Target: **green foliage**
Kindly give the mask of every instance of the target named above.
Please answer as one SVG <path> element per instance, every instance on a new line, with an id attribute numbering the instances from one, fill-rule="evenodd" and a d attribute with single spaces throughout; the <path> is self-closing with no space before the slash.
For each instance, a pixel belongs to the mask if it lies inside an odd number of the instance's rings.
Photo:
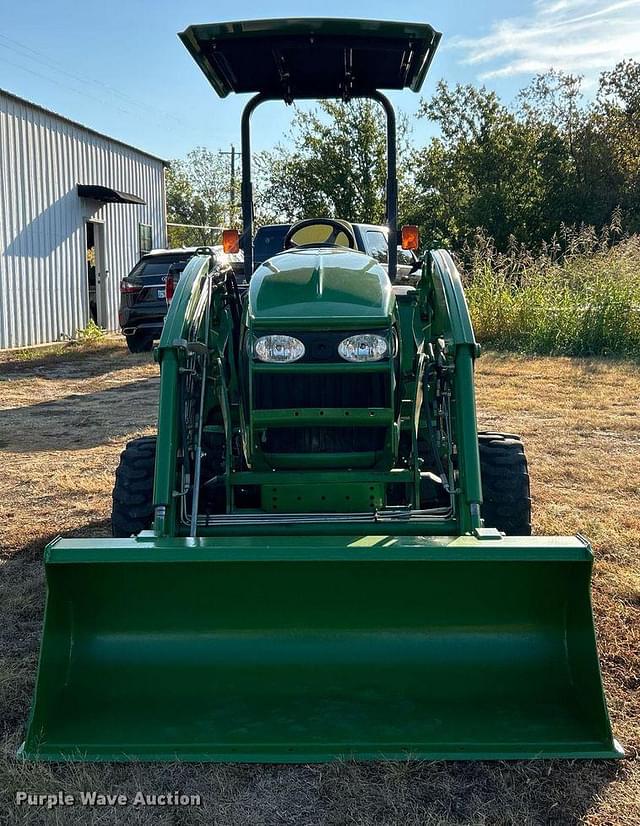
<path id="1" fill-rule="evenodd" d="M 618 64 L 613 70 L 602 74 L 595 110 L 595 119 L 600 129 L 601 139 L 606 145 L 611 159 L 612 175 L 616 184 L 616 203 L 620 205 L 632 230 L 636 232 L 640 231 L 640 61 L 627 60 Z"/>
<path id="2" fill-rule="evenodd" d="M 552 70 L 535 78 L 518 96 L 514 106 L 506 106 L 492 90 L 440 81 L 431 99 L 422 101 L 418 115 L 435 123 L 440 133 L 423 148 L 409 148 L 409 127 L 406 118 L 399 118 L 399 212 L 401 222 L 419 224 L 426 247 L 445 246 L 458 250 L 481 228 L 493 238 L 497 248 L 504 251 L 512 237 L 532 247 L 560 232 L 561 225 L 605 225 L 620 206 L 627 231 L 640 231 L 640 62 L 628 59 L 602 75 L 594 101 L 584 104 L 581 77 Z M 298 109 L 285 142 L 255 158 L 257 223 L 278 222 L 323 215 L 376 223 L 383 221 L 385 212 L 386 147 L 384 114 L 376 102 L 357 99 L 348 104 L 325 100 L 312 110 Z M 222 225 L 229 214 L 229 160 L 201 147 L 173 165 L 167 176 L 169 222 Z M 212 243 L 211 232 L 172 231 L 173 243 Z"/>
<path id="3" fill-rule="evenodd" d="M 549 236 L 562 221 L 564 194 L 562 182 L 566 180 L 569 162 L 566 148 L 555 127 L 541 121 L 525 121 L 501 104 L 494 93 L 485 89 L 458 85 L 453 90 L 441 81 L 434 97 L 423 104 L 420 113 L 439 124 L 443 136 L 434 140 L 422 152 L 417 176 L 418 202 L 428 203 L 427 209 L 414 217 L 422 227 L 424 236 L 432 245 L 445 244 L 457 247 L 472 235 L 481 226 L 494 238 L 498 248 L 503 249 L 512 234 L 522 241 L 533 242 Z M 427 195 L 426 199 L 419 198 L 421 191 Z"/>
<path id="4" fill-rule="evenodd" d="M 432 99 L 422 102 L 419 115 L 436 123 L 441 134 L 422 150 L 414 185 L 412 219 L 422 227 L 423 235 L 431 245 L 445 244 L 459 249 L 481 227 L 494 238 L 497 248 L 504 251 L 511 237 L 533 246 L 559 232 L 563 224 L 592 224 L 597 227 L 608 222 L 615 208 L 620 206 L 627 230 L 640 230 L 640 63 L 628 59 L 602 75 L 595 101 L 585 106 L 579 77 L 554 71 L 539 76 L 519 94 L 516 108 L 505 107 L 493 92 L 469 85 L 450 88 L 446 82 L 440 82 Z"/>
<path id="5" fill-rule="evenodd" d="M 386 137 L 384 115 L 379 105 L 369 100 L 356 100 L 347 104 L 333 101 L 323 101 L 318 108 L 308 111 L 298 109 L 286 145 L 279 144 L 273 151 L 260 153 L 256 165 L 261 181 L 258 200 L 259 220 L 263 223 L 274 221 L 289 221 L 312 216 L 340 217 L 347 220 L 376 223 L 382 222 L 385 214 L 384 195 L 386 176 Z M 399 133 L 400 156 L 406 144 L 407 126 L 401 119 Z"/>
<path id="6" fill-rule="evenodd" d="M 467 297 L 476 333 L 480 341 L 495 348 L 542 354 L 640 356 L 640 236 L 630 236 L 612 244 L 620 235 L 618 216 L 599 235 L 590 227 L 578 231 L 563 226 L 561 235 L 535 253 L 512 239 L 505 253 L 498 251 L 492 239 L 481 232 L 465 249 L 459 263 L 463 271 Z"/>
<path id="7" fill-rule="evenodd" d="M 76 335 L 76 342 L 83 344 L 95 343 L 105 336 L 105 330 L 94 322 L 91 318 L 84 328 L 77 330 Z"/>
<path id="8" fill-rule="evenodd" d="M 190 151 L 184 160 L 174 160 L 166 171 L 167 213 L 167 222 L 192 225 L 219 227 L 229 220 L 229 176 L 228 161 L 216 151 L 209 150 L 203 146 Z M 218 242 L 219 234 L 216 230 L 175 227 L 169 227 L 169 246 L 173 247 L 210 244 Z"/>
<path id="9" fill-rule="evenodd" d="M 594 99 L 585 103 L 580 77 L 552 70 L 535 78 L 510 107 L 488 88 L 440 82 L 431 99 L 422 101 L 418 115 L 435 123 L 439 133 L 422 148 L 411 148 L 409 164 L 409 131 L 406 119 L 399 119 L 399 222 L 419 224 L 424 247 L 447 247 L 456 252 L 465 274 L 470 304 L 480 339 L 494 346 L 543 353 L 640 355 L 640 239 L 628 235 L 640 231 L 640 62 L 628 59 L 602 75 Z M 256 157 L 257 223 L 270 223 L 323 215 L 373 223 L 383 222 L 386 169 L 385 121 L 381 110 L 373 101 L 357 100 L 348 104 L 326 101 L 310 111 L 298 109 L 285 143 Z M 228 170 L 219 155 L 200 148 L 173 166 L 168 176 L 169 220 L 185 223 L 222 224 L 228 204 Z M 188 243 L 212 242 L 203 236 Z"/>
<path id="10" fill-rule="evenodd" d="M 6 354 L 8 361 L 23 362 L 32 362 L 51 357 L 57 357 L 66 354 L 69 349 L 69 342 L 45 346 L 44 347 L 38 346 L 8 351 Z"/>

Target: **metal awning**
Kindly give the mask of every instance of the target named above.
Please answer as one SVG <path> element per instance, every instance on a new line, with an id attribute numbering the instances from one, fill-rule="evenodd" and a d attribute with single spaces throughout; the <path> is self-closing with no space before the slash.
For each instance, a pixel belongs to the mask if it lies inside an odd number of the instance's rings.
<path id="1" fill-rule="evenodd" d="M 136 195 L 116 190 L 105 186 L 95 185 L 77 184 L 78 196 L 102 202 L 111 203 L 138 204 L 142 205 L 146 203 L 143 199 Z"/>
<path id="2" fill-rule="evenodd" d="M 297 98 L 349 98 L 369 95 L 373 90 L 409 89 L 419 92 L 441 36 L 430 25 L 386 21 L 300 18 L 296 19 L 245 21 L 191 26 L 179 35 L 219 96 L 224 97 L 231 93 L 260 93 L 290 101 Z"/>

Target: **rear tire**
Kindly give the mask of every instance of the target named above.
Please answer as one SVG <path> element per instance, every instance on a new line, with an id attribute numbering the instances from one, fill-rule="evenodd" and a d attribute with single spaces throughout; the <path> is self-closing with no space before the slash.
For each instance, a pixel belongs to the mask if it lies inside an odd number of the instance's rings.
<path id="1" fill-rule="evenodd" d="M 129 441 L 121 455 L 120 462 L 116 472 L 112 498 L 112 536 L 117 537 L 128 537 L 141 531 L 152 527 L 153 519 L 153 488 L 156 450 L 156 436 L 150 436 Z"/>
<path id="2" fill-rule="evenodd" d="M 486 527 L 495 528 L 508 535 L 531 536 L 531 506 L 529 474 L 523 443 L 519 437 L 511 434 L 478 433 L 483 499 L 481 514 Z"/>
<path id="3" fill-rule="evenodd" d="M 138 331 L 126 337 L 127 347 L 131 353 L 138 353 L 151 351 L 153 347 L 153 337 L 142 331 Z"/>

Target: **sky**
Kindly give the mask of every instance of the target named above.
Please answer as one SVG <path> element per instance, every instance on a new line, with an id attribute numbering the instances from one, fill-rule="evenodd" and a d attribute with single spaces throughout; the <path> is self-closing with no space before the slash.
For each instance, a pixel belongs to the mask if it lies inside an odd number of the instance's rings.
<path id="1" fill-rule="evenodd" d="M 640 0 L 441 0 L 404 0 L 403 4 L 368 0 L 273 0 L 268 4 L 254 0 L 220 3 L 198 0 L 108 0 L 100 4 L 75 0 L 0 0 L 0 87 L 165 159 L 180 158 L 197 145 L 221 150 L 239 144 L 239 120 L 246 96 L 218 99 L 176 35 L 190 24 L 272 17 L 318 16 L 393 19 L 392 13 L 410 22 L 428 22 L 444 35 L 421 94 L 429 98 L 441 77 L 451 82 L 486 84 L 509 102 L 534 75 L 551 67 L 584 75 L 586 93 L 595 88 L 599 74 L 626 57 L 640 59 Z M 254 149 L 273 147 L 287 130 L 292 110 L 277 102 L 261 106 L 252 119 Z M 407 91 L 390 95 L 397 109 L 410 115 L 417 111 L 421 96 Z M 413 122 L 413 139 L 418 143 L 426 141 L 434 128 L 423 120 Z"/>

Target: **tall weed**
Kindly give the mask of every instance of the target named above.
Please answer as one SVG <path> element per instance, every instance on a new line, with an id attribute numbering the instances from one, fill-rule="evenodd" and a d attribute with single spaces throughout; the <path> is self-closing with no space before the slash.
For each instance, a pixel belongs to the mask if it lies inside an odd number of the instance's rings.
<path id="1" fill-rule="evenodd" d="M 466 293 L 478 341 L 495 348 L 542 354 L 640 356 L 640 236 L 621 237 L 615 215 L 613 222 L 598 233 L 592 227 L 564 228 L 561 234 L 535 252 L 513 242 L 505 253 L 498 252 L 490 238 L 479 231 L 473 245 L 465 247 L 457 257 L 465 283 Z"/>

